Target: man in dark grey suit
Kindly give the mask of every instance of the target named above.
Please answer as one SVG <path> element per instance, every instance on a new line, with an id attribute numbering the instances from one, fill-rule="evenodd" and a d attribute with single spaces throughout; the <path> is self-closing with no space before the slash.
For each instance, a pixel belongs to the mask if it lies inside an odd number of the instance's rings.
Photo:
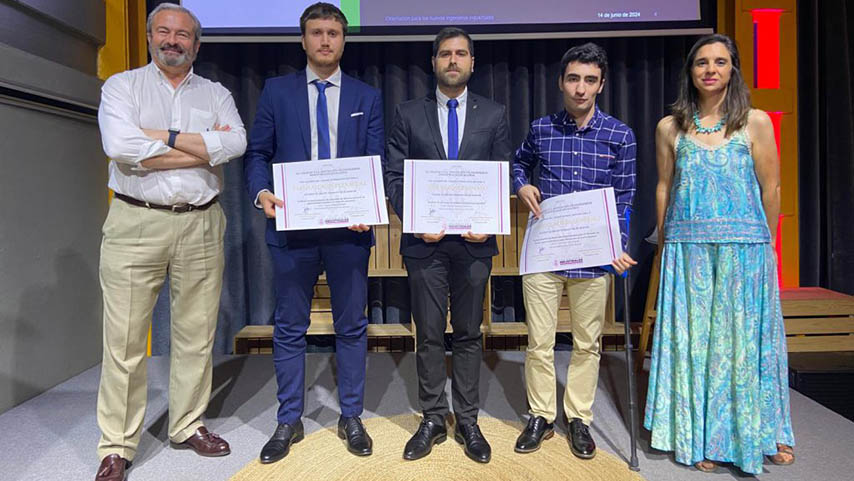
<path id="1" fill-rule="evenodd" d="M 492 258 L 498 251 L 495 237 L 483 234 L 444 235 L 444 231 L 437 233 L 405 234 L 401 241 L 401 252 L 407 269 L 411 292 L 412 311 L 416 327 L 417 367 L 419 382 L 419 403 L 424 417 L 417 431 L 406 445 L 403 457 L 412 461 L 430 454 L 433 445 L 446 440 L 445 416 L 450 412 L 444 390 L 446 380 L 444 336 L 449 294 L 453 335 L 453 358 L 452 397 L 456 420 L 455 439 L 465 445 L 465 453 L 473 460 L 485 463 L 490 460 L 492 450 L 477 425 L 479 401 L 478 385 L 482 355 L 480 327 L 483 315 L 483 300 L 492 265 Z M 474 58 L 471 37 L 462 29 L 450 27 L 440 31 L 434 40 L 432 62 L 437 81 L 437 90 L 428 96 L 398 105 L 386 148 L 386 189 L 395 210 L 402 219 L 404 159 L 448 159 L 509 161 L 511 153 L 505 107 L 468 91 L 467 84 L 473 70 Z"/>

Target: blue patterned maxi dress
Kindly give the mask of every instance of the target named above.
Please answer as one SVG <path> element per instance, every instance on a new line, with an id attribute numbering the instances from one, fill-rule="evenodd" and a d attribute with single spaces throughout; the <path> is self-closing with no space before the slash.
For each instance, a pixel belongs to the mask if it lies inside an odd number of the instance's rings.
<path id="1" fill-rule="evenodd" d="M 643 425 L 650 430 L 652 448 L 674 452 L 677 463 L 692 464 L 706 459 L 733 463 L 747 473 L 761 473 L 764 456 L 777 453 L 776 443 L 794 445 L 789 406 L 786 340 L 779 298 L 775 260 L 746 129 L 741 129 L 716 148 L 684 135 L 677 135 L 674 176 L 665 221 L 665 235 L 645 420 Z"/>

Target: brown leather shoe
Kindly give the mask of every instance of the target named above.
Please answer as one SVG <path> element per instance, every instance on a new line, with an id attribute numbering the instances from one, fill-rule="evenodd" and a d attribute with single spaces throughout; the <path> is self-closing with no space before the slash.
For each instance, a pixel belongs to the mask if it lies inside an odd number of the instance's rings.
<path id="1" fill-rule="evenodd" d="M 96 475 L 95 481 L 126 481 L 127 477 L 127 471 L 130 466 L 130 462 L 116 454 L 112 454 L 105 457 L 101 462 Z"/>
<path id="2" fill-rule="evenodd" d="M 203 425 L 189 438 L 181 443 L 172 443 L 172 446 L 177 449 L 193 449 L 198 455 L 208 457 L 215 457 L 224 456 L 230 454 L 230 448 L 228 443 L 218 435 L 210 432 Z"/>

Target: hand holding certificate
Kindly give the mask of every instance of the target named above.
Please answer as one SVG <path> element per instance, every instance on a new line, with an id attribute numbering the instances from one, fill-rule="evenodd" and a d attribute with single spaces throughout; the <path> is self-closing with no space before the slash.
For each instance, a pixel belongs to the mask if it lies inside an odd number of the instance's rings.
<path id="1" fill-rule="evenodd" d="M 404 180 L 403 229 L 404 233 L 425 233 L 466 234 L 470 232 L 478 234 L 499 234 L 506 235 L 510 233 L 509 188 L 509 163 L 495 161 L 417 160 L 405 159 L 404 164 Z"/>
<path id="2" fill-rule="evenodd" d="M 388 220 L 380 157 L 372 156 L 299 162 L 280 163 L 272 165 L 275 196 L 283 201 L 283 207 L 276 207 L 276 230 L 298 230 L 346 227 L 361 224 L 370 225 L 387 224 Z"/>
<path id="3" fill-rule="evenodd" d="M 609 265 L 622 254 L 620 233 L 613 188 L 603 188 L 552 197 L 540 203 L 541 215 L 539 219 L 530 214 L 521 252 L 520 265 L 520 274 L 526 274 Z"/>

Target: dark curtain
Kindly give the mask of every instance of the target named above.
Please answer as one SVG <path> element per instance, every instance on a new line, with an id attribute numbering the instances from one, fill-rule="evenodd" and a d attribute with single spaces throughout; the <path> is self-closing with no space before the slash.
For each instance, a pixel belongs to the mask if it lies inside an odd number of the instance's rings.
<path id="1" fill-rule="evenodd" d="M 802 286 L 819 286 L 854 295 L 854 225 L 851 221 L 851 212 L 854 205 L 854 114 L 852 110 L 854 83 L 852 72 L 854 61 L 854 5 L 844 0 L 798 1 L 799 141 L 800 232 L 800 281 Z"/>

